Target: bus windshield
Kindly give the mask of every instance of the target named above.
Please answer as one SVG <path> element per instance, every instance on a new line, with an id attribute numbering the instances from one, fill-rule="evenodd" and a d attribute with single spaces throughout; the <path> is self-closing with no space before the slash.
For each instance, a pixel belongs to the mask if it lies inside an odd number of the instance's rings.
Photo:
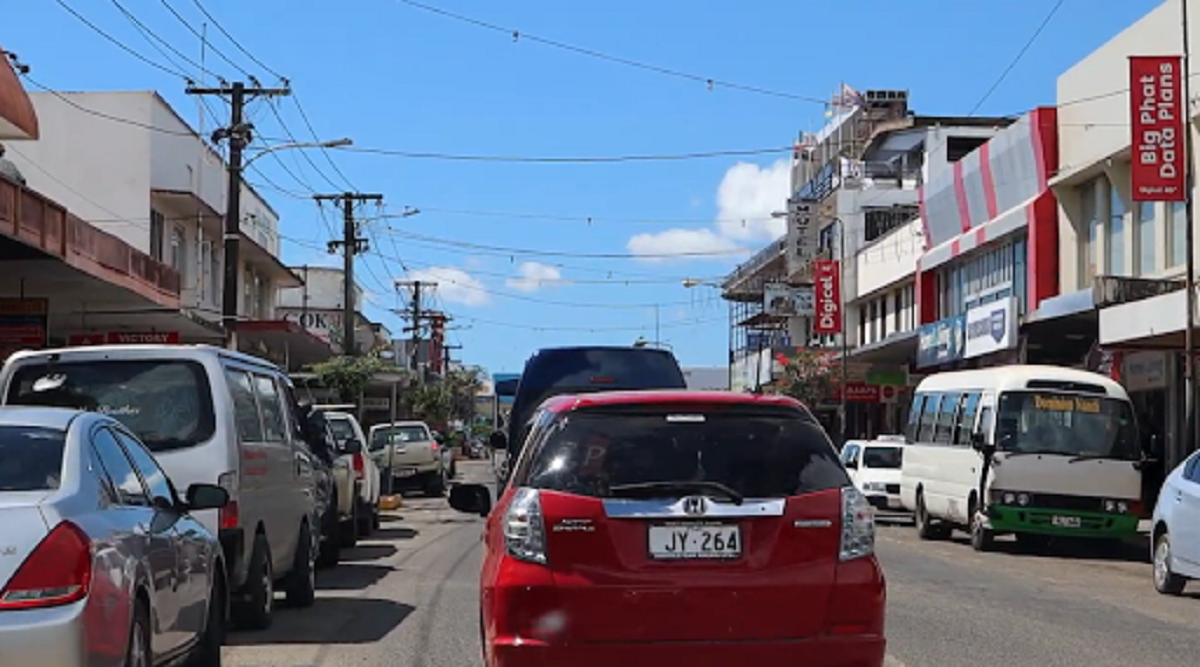
<path id="1" fill-rule="evenodd" d="M 1126 400 L 1103 397 L 1051 392 L 1016 391 L 1000 394 L 996 439 L 998 450 L 1019 454 L 1052 454 L 1085 458 L 1109 458 L 1134 461 L 1140 457 L 1140 443 L 1130 403 Z"/>

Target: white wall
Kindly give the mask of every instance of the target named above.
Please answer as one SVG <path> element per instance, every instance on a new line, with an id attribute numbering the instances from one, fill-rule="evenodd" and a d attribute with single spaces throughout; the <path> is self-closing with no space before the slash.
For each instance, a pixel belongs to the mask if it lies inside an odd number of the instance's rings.
<path id="1" fill-rule="evenodd" d="M 149 247 L 149 229 L 151 174 L 151 138 L 148 130 L 129 124 L 119 123 L 79 110 L 50 93 L 31 93 L 30 97 L 38 113 L 41 135 L 38 141 L 8 141 L 8 156 L 21 170 L 31 188 L 60 203 L 75 215 L 120 238 L 133 247 L 145 252 Z M 66 97 L 93 111 L 148 125 L 153 121 L 152 92 L 132 91 L 84 94 L 64 93 Z"/>
<path id="2" fill-rule="evenodd" d="M 924 243 L 920 218 L 891 231 L 860 251 L 855 258 L 857 277 L 857 288 L 853 298 L 861 298 L 901 281 L 911 280 L 916 270 L 916 264 L 923 251 Z"/>
<path id="3" fill-rule="evenodd" d="M 341 309 L 343 305 L 343 272 L 340 268 L 320 267 L 292 267 L 293 271 L 307 283 L 305 287 L 278 290 L 278 306 L 282 308 Z M 355 285 L 355 310 L 362 313 L 363 290 L 361 286 Z M 307 293 L 307 304 L 304 303 Z"/>
<path id="4" fill-rule="evenodd" d="M 1180 0 L 1168 0 L 1159 6 L 1059 76 L 1057 83 L 1059 152 L 1058 174 L 1089 170 L 1106 175 L 1115 184 L 1130 210 L 1128 157 L 1117 157 L 1110 165 L 1106 159 L 1130 146 L 1129 72 L 1128 57 L 1132 55 L 1178 55 L 1182 52 L 1181 9 Z M 1059 203 L 1060 291 L 1066 293 L 1086 288 L 1082 267 L 1087 241 L 1087 224 L 1082 220 L 1080 199 L 1073 184 L 1056 187 Z M 1160 204 L 1156 209 L 1155 245 L 1161 270 L 1149 273 L 1146 277 L 1180 277 L 1184 269 L 1167 260 L 1169 245 L 1166 207 Z M 1100 272 L 1111 275 L 1130 275 L 1134 273 L 1133 256 L 1137 252 L 1136 225 L 1128 212 L 1124 221 L 1124 261 L 1121 266 L 1102 266 Z M 1200 30 L 1192 21 L 1190 39 L 1192 44 L 1200 43 Z M 1101 258 L 1106 256 L 1104 222 L 1099 232 Z M 1192 84 L 1191 96 L 1195 101 L 1196 69 L 1193 65 L 1189 78 Z M 1200 3 L 1193 2 L 1190 8 L 1200 11 Z M 1108 220 L 1105 206 L 1101 212 L 1102 220 Z M 1193 141 L 1200 141 L 1193 124 Z"/>

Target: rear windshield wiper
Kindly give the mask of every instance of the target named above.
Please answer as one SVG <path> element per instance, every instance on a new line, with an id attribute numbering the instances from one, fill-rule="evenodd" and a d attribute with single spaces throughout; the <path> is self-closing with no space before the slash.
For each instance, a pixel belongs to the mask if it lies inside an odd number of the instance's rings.
<path id="1" fill-rule="evenodd" d="M 711 481 L 664 481 L 617 485 L 609 487 L 609 492 L 615 496 L 638 497 L 652 497 L 658 493 L 685 492 L 704 492 L 718 494 L 727 498 L 737 505 L 741 505 L 744 499 L 742 494 L 728 486 L 719 482 Z"/>

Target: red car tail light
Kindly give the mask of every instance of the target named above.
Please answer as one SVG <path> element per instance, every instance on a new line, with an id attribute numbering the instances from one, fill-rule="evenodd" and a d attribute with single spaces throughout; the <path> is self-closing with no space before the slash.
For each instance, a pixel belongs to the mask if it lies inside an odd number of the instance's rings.
<path id="1" fill-rule="evenodd" d="M 56 526 L 27 557 L 0 594 L 0 609 L 20 609 L 41 608 L 65 605 L 82 599 L 87 595 L 92 573 L 92 557 L 90 540 L 82 530 L 72 523 L 64 521 Z"/>
<path id="2" fill-rule="evenodd" d="M 365 478 L 365 463 L 363 454 L 357 453 L 352 455 L 353 468 L 356 475 L 357 479 L 362 480 Z"/>
<path id="3" fill-rule="evenodd" d="M 842 520 L 839 559 L 844 562 L 871 555 L 874 551 L 875 527 L 872 509 L 866 497 L 855 486 L 848 486 L 841 489 Z"/>
<path id="4" fill-rule="evenodd" d="M 229 493 L 230 501 L 223 507 L 218 510 L 218 524 L 220 529 L 232 529 L 240 526 L 240 513 L 237 498 L 237 474 L 232 472 L 225 472 L 218 477 L 218 485 L 225 489 Z"/>
<path id="5" fill-rule="evenodd" d="M 540 564 L 547 564 L 546 534 L 539 493 L 537 489 L 525 488 L 518 488 L 504 516 L 503 529 L 507 553 L 515 559 Z"/>

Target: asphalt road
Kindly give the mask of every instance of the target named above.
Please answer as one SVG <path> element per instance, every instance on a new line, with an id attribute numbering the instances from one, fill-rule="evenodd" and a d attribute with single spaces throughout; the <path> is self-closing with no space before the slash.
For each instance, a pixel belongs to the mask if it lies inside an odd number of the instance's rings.
<path id="1" fill-rule="evenodd" d="M 909 525 L 884 525 L 879 528 L 878 551 L 889 581 L 889 667 L 1128 667 L 1193 667 L 1200 663 L 1200 584 L 1191 598 L 1171 599 L 1154 593 L 1140 551 L 1100 558 L 1065 551 L 1049 556 L 1029 556 L 1010 551 L 977 555 L 965 542 L 921 543 Z M 406 498 L 403 508 L 386 520 L 380 533 L 344 554 L 344 564 L 318 576 L 318 602 L 311 610 L 279 610 L 274 626 L 265 632 L 231 634 L 224 656 L 227 667 L 479 667 L 477 587 L 481 520 L 451 511 L 444 499 Z M 466 464 L 460 472 L 472 481 L 488 481 L 485 464 Z"/>

